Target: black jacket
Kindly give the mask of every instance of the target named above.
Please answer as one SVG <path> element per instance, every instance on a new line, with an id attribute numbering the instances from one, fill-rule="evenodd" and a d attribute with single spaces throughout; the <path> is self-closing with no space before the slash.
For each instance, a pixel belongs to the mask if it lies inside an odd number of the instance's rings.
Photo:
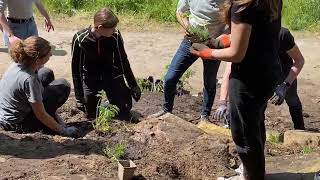
<path id="1" fill-rule="evenodd" d="M 77 100 L 82 99 L 84 95 L 83 92 L 83 77 L 87 76 L 99 78 L 109 78 L 113 79 L 118 78 L 121 76 L 124 76 L 130 89 L 134 88 L 137 84 L 133 73 L 130 66 L 124 47 L 122 36 L 118 30 L 110 37 L 102 37 L 98 39 L 94 36 L 90 27 L 85 29 L 81 30 L 74 35 L 72 42 L 72 47 L 71 51 L 72 55 L 72 75 L 74 86 L 75 95 Z"/>

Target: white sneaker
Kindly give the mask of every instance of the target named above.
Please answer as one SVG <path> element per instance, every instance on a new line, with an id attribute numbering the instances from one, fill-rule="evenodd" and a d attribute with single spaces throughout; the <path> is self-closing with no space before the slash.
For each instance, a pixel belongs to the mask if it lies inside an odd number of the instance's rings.
<path id="1" fill-rule="evenodd" d="M 243 174 L 243 164 L 241 163 L 239 167 L 236 169 L 234 170 L 241 175 Z"/>
<path id="2" fill-rule="evenodd" d="M 244 175 L 236 175 L 238 176 L 233 176 L 228 178 L 222 177 L 218 177 L 217 180 L 244 180 L 246 179 L 242 176 Z"/>

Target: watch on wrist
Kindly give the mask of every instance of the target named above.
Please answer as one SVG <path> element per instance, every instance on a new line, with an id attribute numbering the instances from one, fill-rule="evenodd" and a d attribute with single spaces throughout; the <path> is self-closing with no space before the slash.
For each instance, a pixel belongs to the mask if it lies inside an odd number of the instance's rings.
<path id="1" fill-rule="evenodd" d="M 286 81 L 282 82 L 288 87 L 290 87 L 292 85 L 288 82 Z"/>

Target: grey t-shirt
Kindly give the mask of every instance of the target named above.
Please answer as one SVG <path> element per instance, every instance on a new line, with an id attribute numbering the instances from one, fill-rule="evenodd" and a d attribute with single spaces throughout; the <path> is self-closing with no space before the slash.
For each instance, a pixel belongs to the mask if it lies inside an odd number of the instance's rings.
<path id="1" fill-rule="evenodd" d="M 24 66 L 18 63 L 12 63 L 7 70 L 2 78 L 0 82 L 0 121 L 3 121 L 7 123 L 14 124 L 21 122 L 32 110 L 31 103 L 38 102 L 42 101 L 42 94 L 44 89 L 39 79 L 37 74 L 31 69 Z"/>
<path id="2" fill-rule="evenodd" d="M 189 22 L 191 26 L 205 26 L 208 28 L 210 35 L 214 38 L 215 38 L 221 34 L 224 30 L 225 25 L 221 22 L 220 17 L 221 16 L 220 12 L 220 8 L 224 2 L 226 0 L 178 0 L 177 12 L 190 14 L 189 17 Z"/>
<path id="3" fill-rule="evenodd" d="M 19 19 L 27 19 L 32 17 L 33 15 L 33 11 L 32 7 L 33 3 L 38 4 L 40 3 L 40 0 L 0 0 L 0 12 L 4 13 L 4 12 L 7 8 L 7 17 L 9 17 Z"/>

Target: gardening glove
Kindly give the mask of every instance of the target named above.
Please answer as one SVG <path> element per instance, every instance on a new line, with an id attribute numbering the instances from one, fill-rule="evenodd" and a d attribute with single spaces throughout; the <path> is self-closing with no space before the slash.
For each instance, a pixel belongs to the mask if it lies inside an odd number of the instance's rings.
<path id="1" fill-rule="evenodd" d="M 217 109 L 213 115 L 213 119 L 218 120 L 222 120 L 222 119 L 226 120 L 229 113 L 227 108 L 227 104 L 226 101 L 220 101 L 218 109 Z"/>
<path id="2" fill-rule="evenodd" d="M 131 90 L 131 94 L 134 100 L 137 102 L 140 100 L 141 95 L 141 91 L 139 87 L 140 86 L 136 86 Z"/>
<path id="3" fill-rule="evenodd" d="M 61 133 L 62 136 L 77 138 L 80 137 L 80 132 L 76 127 L 72 126 L 68 127 L 64 127 Z"/>
<path id="4" fill-rule="evenodd" d="M 215 39 L 214 38 L 210 38 L 206 41 L 203 43 L 205 44 L 209 47 L 215 49 L 221 49 L 225 48 L 230 47 L 231 42 L 230 35 L 228 34 L 223 34 L 221 35 Z"/>
<path id="5" fill-rule="evenodd" d="M 272 104 L 277 105 L 281 105 L 283 102 L 285 98 L 287 91 L 290 87 L 290 83 L 286 82 L 283 82 L 283 83 L 277 86 L 273 96 L 272 96 L 270 100 Z"/>
<path id="6" fill-rule="evenodd" d="M 214 49 L 211 49 L 207 46 L 203 44 L 195 43 L 194 42 L 190 48 L 190 53 L 194 55 L 202 58 L 203 59 L 212 60 L 214 58 L 212 54 L 213 54 Z"/>

